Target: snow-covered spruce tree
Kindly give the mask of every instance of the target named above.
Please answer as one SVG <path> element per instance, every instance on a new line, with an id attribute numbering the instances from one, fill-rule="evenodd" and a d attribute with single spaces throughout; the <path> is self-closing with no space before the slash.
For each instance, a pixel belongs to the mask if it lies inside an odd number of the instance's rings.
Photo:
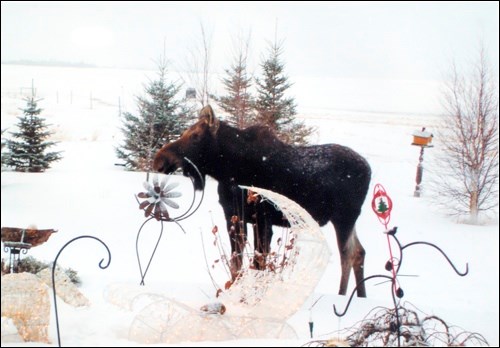
<path id="1" fill-rule="evenodd" d="M 234 126 L 241 129 L 245 128 L 255 123 L 255 118 L 253 108 L 254 101 L 249 92 L 252 82 L 252 78 L 248 76 L 247 63 L 248 41 L 245 46 L 241 45 L 235 56 L 234 62 L 230 68 L 225 70 L 226 76 L 221 80 L 224 86 L 227 94 L 217 99 L 217 101 L 224 111 L 229 113 L 228 122 Z"/>
<path id="2" fill-rule="evenodd" d="M 54 133 L 49 130 L 44 118 L 39 116 L 42 110 L 36 105 L 40 100 L 35 100 L 34 91 L 32 96 L 25 98 L 27 104 L 26 108 L 22 109 L 23 115 L 18 117 L 19 122 L 17 125 L 19 132 L 11 132 L 13 139 L 7 141 L 7 146 L 9 151 L 4 162 L 8 166 L 13 167 L 16 171 L 29 172 L 43 172 L 50 167 L 51 163 L 62 159 L 61 152 L 45 152 L 48 148 L 54 146 L 58 142 L 50 141 L 45 141 Z"/>
<path id="3" fill-rule="evenodd" d="M 166 143 L 177 139 L 188 122 L 192 117 L 193 112 L 181 100 L 176 97 L 181 87 L 167 80 L 167 63 L 161 59 L 158 68 L 158 78 L 148 83 L 145 87 L 146 96 L 137 96 L 138 116 L 128 112 L 123 113 L 123 125 L 121 129 L 124 135 L 124 143 L 116 149 L 117 157 L 125 161 L 126 168 L 131 170 L 148 171 L 152 170 L 152 159 L 157 150 Z"/>
<path id="4" fill-rule="evenodd" d="M 6 144 L 7 144 L 6 140 L 4 138 L 4 134 L 6 131 L 6 129 L 2 129 L 1 132 L 2 137 L 1 140 L 1 161 L 2 171 L 4 168 L 4 166 L 8 157 L 8 153 L 6 152 L 4 152 L 4 148 L 6 148 Z"/>
<path id="5" fill-rule="evenodd" d="M 302 145 L 307 144 L 307 138 L 313 131 L 313 129 L 296 120 L 296 106 L 294 98 L 290 97 L 286 97 L 285 93 L 290 88 L 291 84 L 284 72 L 284 64 L 280 58 L 282 51 L 282 45 L 276 42 L 269 47 L 269 56 L 260 64 L 264 74 L 261 79 L 256 79 L 257 89 L 257 97 L 255 107 L 257 111 L 257 122 L 265 124 L 275 131 L 278 137 L 284 142 L 289 144 Z"/>

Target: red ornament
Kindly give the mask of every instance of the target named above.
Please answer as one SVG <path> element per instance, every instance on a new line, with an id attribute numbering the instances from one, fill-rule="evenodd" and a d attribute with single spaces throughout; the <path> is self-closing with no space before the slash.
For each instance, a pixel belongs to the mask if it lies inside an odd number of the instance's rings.
<path id="1" fill-rule="evenodd" d="M 391 199 L 386 192 L 384 187 L 380 184 L 376 184 L 373 195 L 372 204 L 372 209 L 377 216 L 380 222 L 385 225 L 386 229 L 388 224 L 389 224 L 391 211 L 393 206 Z"/>

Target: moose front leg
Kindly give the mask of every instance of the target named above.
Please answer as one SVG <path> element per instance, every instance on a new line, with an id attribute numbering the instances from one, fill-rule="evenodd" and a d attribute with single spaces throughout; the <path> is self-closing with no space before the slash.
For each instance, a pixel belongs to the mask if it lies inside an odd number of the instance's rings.
<path id="1" fill-rule="evenodd" d="M 247 231 L 245 225 L 240 217 L 239 201 L 240 203 L 239 197 L 241 197 L 242 192 L 234 182 L 221 182 L 218 186 L 219 202 L 223 209 L 227 227 L 231 249 L 231 254 L 229 260 L 229 264 L 232 280 L 234 281 L 238 276 L 242 267 L 243 261 L 243 253 L 247 240 Z"/>
<path id="2" fill-rule="evenodd" d="M 247 202 L 252 209 L 253 230 L 254 236 L 254 251 L 253 266 L 258 270 L 265 270 L 267 266 L 267 258 L 270 252 L 270 246 L 273 232 L 272 227 L 272 218 L 269 210 L 268 204 L 262 201 L 261 197 L 256 193 L 248 189 Z"/>
<path id="3" fill-rule="evenodd" d="M 270 217 L 263 204 L 259 204 L 256 209 L 255 224 L 253 225 L 254 237 L 254 267 L 259 270 L 263 270 L 266 269 L 267 263 L 267 258 L 270 252 L 270 246 L 273 232 L 272 227 L 272 223 Z"/>
<path id="4" fill-rule="evenodd" d="M 243 254 L 244 250 L 247 240 L 247 236 L 246 225 L 235 215 L 233 215 L 228 222 L 228 230 L 230 242 L 231 249 L 230 266 L 230 270 L 233 282 L 237 278 L 242 267 L 243 259 Z"/>

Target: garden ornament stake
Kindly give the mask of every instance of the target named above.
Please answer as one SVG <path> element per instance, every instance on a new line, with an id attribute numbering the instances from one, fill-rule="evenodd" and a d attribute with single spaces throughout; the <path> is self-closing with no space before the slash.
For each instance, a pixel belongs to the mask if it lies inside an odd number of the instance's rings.
<path id="1" fill-rule="evenodd" d="M 380 222 L 384 225 L 389 249 L 390 258 L 385 265 L 385 269 L 391 272 L 391 276 L 379 274 L 370 276 L 363 279 L 362 283 L 368 280 L 376 278 L 384 278 L 391 282 L 391 295 L 393 300 L 395 317 L 395 323 L 391 323 L 391 332 L 397 332 L 398 342 L 398 346 L 400 346 L 401 330 L 401 324 L 398 311 L 399 305 L 397 298 L 401 299 L 404 295 L 402 288 L 398 286 L 397 276 L 403 261 L 403 251 L 408 247 L 415 245 L 425 245 L 433 247 L 441 253 L 459 276 L 464 276 L 468 274 L 468 263 L 466 263 L 466 267 L 464 272 L 460 272 L 451 261 L 444 251 L 437 246 L 431 243 L 423 241 L 414 242 L 404 245 L 402 245 L 396 236 L 397 228 L 388 229 L 392 207 L 392 201 L 382 185 L 377 184 L 374 189 L 372 204 L 372 208 Z M 346 313 L 357 289 L 357 286 L 352 292 L 344 311 L 338 312 L 336 306 L 333 304 L 334 313 L 339 317 L 344 316 Z M 399 258 L 394 258 L 390 237 L 394 239 L 399 249 Z"/>
<path id="2" fill-rule="evenodd" d="M 172 199 L 183 196 L 181 192 L 173 191 L 180 184 L 177 182 L 168 183 L 171 175 L 165 175 L 160 182 L 156 173 L 152 177 L 152 184 L 148 181 L 144 182 L 144 187 L 146 191 L 137 194 L 136 199 L 139 204 L 139 209 L 143 210 L 147 218 L 141 226 L 138 231 L 136 239 L 136 252 L 141 278 L 140 285 L 145 285 L 144 280 L 152 261 L 162 236 L 163 232 L 163 222 L 173 222 L 185 233 L 179 222 L 192 216 L 200 206 L 204 197 L 204 189 L 201 193 L 201 196 L 197 202 L 197 192 L 195 189 L 194 179 L 191 178 L 193 189 L 193 197 L 189 208 L 183 213 L 176 217 L 171 217 L 167 207 L 175 209 L 179 209 L 179 204 Z M 139 239 L 143 228 L 146 223 L 154 219 L 160 222 L 160 232 L 152 253 L 145 269 L 143 270 L 139 253 Z M 202 183 L 204 181 L 203 177 L 196 166 L 187 158 L 183 158 L 195 169 L 195 171 L 199 176 Z M 139 203 L 139 199 L 145 200 Z M 150 178 L 148 172 L 147 178 Z"/>

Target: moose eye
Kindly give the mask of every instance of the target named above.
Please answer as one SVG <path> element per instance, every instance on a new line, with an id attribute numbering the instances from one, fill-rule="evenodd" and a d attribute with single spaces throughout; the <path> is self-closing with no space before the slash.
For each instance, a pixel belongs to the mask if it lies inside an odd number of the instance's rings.
<path id="1" fill-rule="evenodd" d="M 190 136 L 190 140 L 195 141 L 197 141 L 199 138 L 199 134 L 197 133 L 192 133 Z"/>

